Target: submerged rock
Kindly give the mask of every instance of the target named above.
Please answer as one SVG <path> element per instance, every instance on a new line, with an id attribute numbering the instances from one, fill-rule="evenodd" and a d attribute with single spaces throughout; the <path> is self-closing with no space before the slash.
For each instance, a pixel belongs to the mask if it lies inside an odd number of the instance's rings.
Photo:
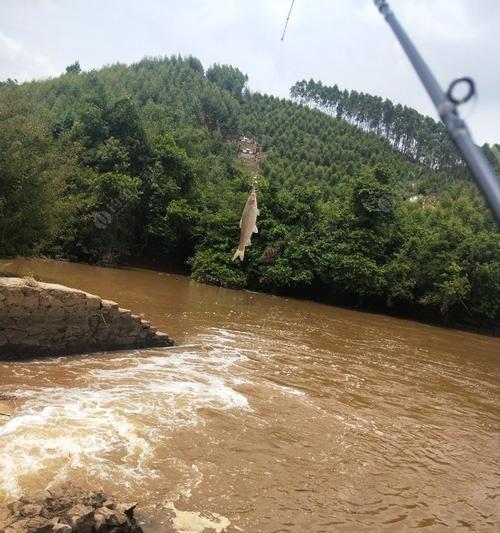
<path id="1" fill-rule="evenodd" d="M 113 497 L 106 496 L 102 491 L 87 491 L 68 482 L 49 490 L 34 494 L 28 497 L 24 496 L 0 509 L 0 533 L 142 533 L 142 529 L 138 526 L 134 517 L 134 510 L 137 504 L 121 502 Z"/>

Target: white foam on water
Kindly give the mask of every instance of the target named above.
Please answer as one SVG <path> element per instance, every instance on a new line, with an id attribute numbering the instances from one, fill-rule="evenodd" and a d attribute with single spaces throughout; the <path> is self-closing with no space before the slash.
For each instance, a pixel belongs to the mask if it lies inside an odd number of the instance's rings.
<path id="1" fill-rule="evenodd" d="M 127 487 L 139 487 L 142 480 L 159 476 L 155 454 L 157 448 L 164 445 L 170 434 L 180 428 L 195 426 L 203 421 L 199 408 L 250 410 L 249 404 L 245 396 L 232 387 L 242 381 L 241 377 L 233 378 L 228 368 L 245 357 L 212 339 L 212 345 L 200 351 L 180 347 L 173 350 L 144 352 L 140 354 L 95 356 L 75 359 L 59 359 L 58 369 L 76 376 L 72 388 L 45 385 L 50 371 L 40 360 L 35 363 L 20 363 L 26 378 L 21 389 L 7 391 L 18 397 L 20 407 L 16 414 L 0 427 L 0 490 L 14 496 L 22 492 L 23 480 L 36 478 L 51 472 L 50 480 L 81 471 L 98 479 L 106 478 Z M 190 487 L 201 482 L 201 474 L 194 465 L 185 466 L 191 483 L 185 483 L 181 489 L 184 494 L 190 493 Z"/>
<path id="2" fill-rule="evenodd" d="M 178 533 L 202 533 L 206 530 L 212 530 L 218 533 L 223 533 L 232 523 L 225 517 L 216 513 L 203 513 L 204 517 L 200 512 L 181 511 L 176 508 L 173 502 L 170 502 L 166 507 L 174 512 L 173 526 Z"/>
<path id="3" fill-rule="evenodd" d="M 122 463 L 126 465 L 126 478 L 133 477 L 134 471 L 154 476 L 153 471 L 144 467 L 147 460 L 153 453 L 153 448 L 148 439 L 141 436 L 133 422 L 125 415 L 123 401 L 114 407 L 110 392 L 80 389 L 65 389 L 64 394 L 58 389 L 47 388 L 40 394 L 32 394 L 21 409 L 22 413 L 14 417 L 0 428 L 0 489 L 14 495 L 21 493 L 20 478 L 36 476 L 46 469 L 62 470 L 70 471 L 84 468 L 91 473 L 99 472 L 100 477 L 112 477 L 118 467 L 108 462 L 106 456 L 114 452 L 120 452 Z"/>
<path id="4" fill-rule="evenodd" d="M 203 480 L 203 476 L 196 464 L 192 464 L 190 468 L 191 472 L 191 476 L 189 477 L 189 481 L 183 485 L 179 487 L 178 492 L 179 496 L 186 498 L 190 498 L 192 495 L 192 490 L 199 486 Z"/>

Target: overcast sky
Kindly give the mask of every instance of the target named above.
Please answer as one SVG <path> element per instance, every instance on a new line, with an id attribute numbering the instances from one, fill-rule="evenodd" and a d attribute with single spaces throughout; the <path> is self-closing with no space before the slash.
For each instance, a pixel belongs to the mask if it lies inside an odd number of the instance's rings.
<path id="1" fill-rule="evenodd" d="M 279 39 L 292 0 L 0 0 L 0 79 L 15 78 L 20 81 L 56 76 L 77 59 L 85 70 L 116 62 L 132 63 L 147 55 L 191 54 L 201 59 L 205 68 L 215 62 L 233 64 L 249 75 L 249 89 L 285 96 L 295 81 L 312 77 L 325 83 L 387 97 L 393 101 L 412 106 L 421 112 L 437 117 L 431 103 L 389 28 L 370 0 L 296 0 L 284 42 Z M 391 0 L 390 4 L 401 22 L 415 42 L 444 88 L 457 76 L 471 75 L 477 83 L 478 102 L 463 109 L 476 142 L 500 142 L 500 0 Z"/>

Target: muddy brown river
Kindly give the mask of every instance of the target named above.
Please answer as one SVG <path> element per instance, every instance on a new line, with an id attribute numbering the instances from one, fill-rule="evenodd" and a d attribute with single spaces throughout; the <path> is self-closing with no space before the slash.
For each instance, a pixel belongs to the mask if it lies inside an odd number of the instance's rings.
<path id="1" fill-rule="evenodd" d="M 55 261 L 0 261 L 0 269 L 72 286 L 115 300 L 145 317 L 176 340 L 176 348 L 116 352 L 0 364 L 0 392 L 15 397 L 12 417 L 0 416 L 0 501 L 66 479 L 114 492 L 125 500 L 135 500 L 145 533 L 276 532 L 443 531 L 500 531 L 500 340 L 383 316 L 347 310 L 309 302 L 205 286 L 178 275 L 135 269 L 109 269 Z"/>

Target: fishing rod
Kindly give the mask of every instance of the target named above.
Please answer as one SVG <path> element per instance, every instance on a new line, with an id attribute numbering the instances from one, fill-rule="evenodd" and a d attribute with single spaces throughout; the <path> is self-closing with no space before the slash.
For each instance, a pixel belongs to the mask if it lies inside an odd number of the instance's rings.
<path id="1" fill-rule="evenodd" d="M 284 39 L 288 24 L 291 13 L 293 8 L 294 2 L 296 0 L 292 0 L 290 8 L 288 14 L 285 24 L 283 32 L 281 39 L 282 42 Z"/>
<path id="2" fill-rule="evenodd" d="M 465 122 L 459 115 L 457 106 L 468 101 L 475 93 L 475 85 L 473 80 L 468 77 L 458 78 L 451 83 L 446 93 L 444 93 L 431 71 L 401 25 L 385 0 L 374 0 L 375 5 L 388 23 L 408 57 L 433 102 L 443 123 L 446 127 L 452 139 L 464 158 L 476 182 L 486 199 L 498 222 L 500 222 L 500 182 L 487 158 L 475 144 Z M 453 94 L 459 85 L 466 86 L 467 93 L 462 97 L 458 97 Z"/>

